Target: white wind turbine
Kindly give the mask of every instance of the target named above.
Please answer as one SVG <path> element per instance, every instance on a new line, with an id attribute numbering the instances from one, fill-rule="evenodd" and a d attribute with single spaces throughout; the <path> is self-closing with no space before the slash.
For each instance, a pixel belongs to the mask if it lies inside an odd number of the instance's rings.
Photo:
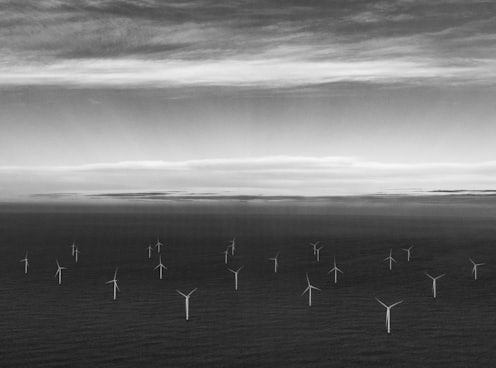
<path id="1" fill-rule="evenodd" d="M 229 247 L 227 247 L 225 251 L 221 253 L 224 254 L 224 262 L 227 266 L 228 263 L 229 249 Z"/>
<path id="2" fill-rule="evenodd" d="M 410 262 L 411 256 L 411 251 L 414 246 L 415 245 L 412 245 L 408 248 L 402 248 L 403 251 L 407 252 L 407 262 Z"/>
<path id="3" fill-rule="evenodd" d="M 71 246 L 70 244 L 71 250 L 71 254 L 73 257 L 75 252 L 76 246 L 75 241 L 74 240 Z"/>
<path id="4" fill-rule="evenodd" d="M 278 257 L 280 252 L 277 252 L 275 257 L 269 258 L 267 259 L 274 262 L 274 273 L 277 273 L 278 267 Z"/>
<path id="5" fill-rule="evenodd" d="M 18 262 L 24 262 L 24 269 L 26 275 L 28 272 L 29 263 L 28 258 L 28 251 L 26 251 L 26 253 L 25 258 L 22 259 Z"/>
<path id="6" fill-rule="evenodd" d="M 403 300 L 400 301 L 388 306 L 380 300 L 377 297 L 376 299 L 382 306 L 386 308 L 386 321 L 387 333 L 390 334 L 390 317 L 391 313 L 390 312 L 393 307 L 403 302 Z"/>
<path id="7" fill-rule="evenodd" d="M 304 294 L 308 292 L 309 298 L 309 307 L 313 306 L 312 305 L 312 289 L 320 291 L 322 290 L 312 285 L 311 284 L 309 278 L 308 273 L 306 273 L 307 287 L 303 292 L 301 295 L 303 296 Z"/>
<path id="8" fill-rule="evenodd" d="M 316 253 L 316 258 L 317 262 L 320 262 L 320 251 L 325 247 L 323 246 L 315 249 Z"/>
<path id="9" fill-rule="evenodd" d="M 161 246 L 165 245 L 164 244 L 160 242 L 159 237 L 157 237 L 157 243 L 156 241 L 155 246 L 157 249 L 157 250 L 159 254 L 161 250 Z"/>
<path id="10" fill-rule="evenodd" d="M 230 245 L 229 243 L 228 248 L 231 248 L 231 255 L 234 256 L 236 248 L 236 244 L 235 237 L 230 241 Z"/>
<path id="11" fill-rule="evenodd" d="M 113 279 L 106 282 L 106 284 L 113 284 L 113 300 L 116 300 L 117 295 L 117 291 L 121 292 L 118 286 L 116 276 L 117 276 L 118 268 L 116 268 L 115 271 Z"/>
<path id="12" fill-rule="evenodd" d="M 310 242 L 310 245 L 313 249 L 313 255 L 316 256 L 317 252 L 317 246 L 319 245 L 320 241 L 318 241 L 314 243 Z"/>
<path id="13" fill-rule="evenodd" d="M 57 277 L 58 275 L 58 284 L 61 285 L 62 281 L 62 270 L 67 269 L 66 267 L 61 267 L 57 259 L 56 260 L 57 266 L 57 270 L 55 276 L 53 277 Z"/>
<path id="14" fill-rule="evenodd" d="M 384 259 L 384 261 L 389 261 L 389 269 L 391 272 L 392 268 L 392 262 L 393 262 L 397 263 L 395 259 L 392 256 L 392 249 L 390 249 L 390 253 L 389 256 Z"/>
<path id="15" fill-rule="evenodd" d="M 435 299 L 437 295 L 436 282 L 436 281 L 446 275 L 444 274 L 442 274 L 436 277 L 431 276 L 429 273 L 425 272 L 425 273 L 432 281 L 432 286 L 433 296 Z"/>
<path id="16" fill-rule="evenodd" d="M 79 257 L 80 252 L 78 247 L 76 245 L 76 248 L 74 252 L 75 262 L 76 263 L 78 263 Z"/>
<path id="17" fill-rule="evenodd" d="M 191 293 L 185 294 L 180 291 L 176 289 L 177 293 L 185 297 L 185 318 L 188 322 L 189 318 L 189 299 L 192 294 L 198 289 L 196 288 L 189 292 Z"/>
<path id="18" fill-rule="evenodd" d="M 469 259 L 473 266 L 472 270 L 472 274 L 474 274 L 474 280 L 477 280 L 477 271 L 479 266 L 485 265 L 485 263 L 475 263 L 470 257 Z"/>
<path id="19" fill-rule="evenodd" d="M 330 274 L 330 273 L 334 273 L 334 283 L 337 284 L 337 280 L 338 272 L 343 273 L 343 271 L 337 267 L 336 263 L 336 259 L 334 256 L 333 268 L 327 272 Z"/>
<path id="20" fill-rule="evenodd" d="M 158 267 L 159 271 L 159 276 L 162 281 L 163 275 L 163 270 L 167 270 L 167 267 L 162 264 L 161 256 L 159 256 L 159 263 L 154 269 L 155 271 Z"/>
<path id="21" fill-rule="evenodd" d="M 229 268 L 227 269 L 234 274 L 235 288 L 234 288 L 236 292 L 238 289 L 238 275 L 241 270 L 244 266 L 239 267 L 236 271 Z"/>
<path id="22" fill-rule="evenodd" d="M 153 248 L 150 242 L 147 248 L 146 246 L 146 248 L 148 251 L 148 259 L 151 259 L 152 252 Z"/>

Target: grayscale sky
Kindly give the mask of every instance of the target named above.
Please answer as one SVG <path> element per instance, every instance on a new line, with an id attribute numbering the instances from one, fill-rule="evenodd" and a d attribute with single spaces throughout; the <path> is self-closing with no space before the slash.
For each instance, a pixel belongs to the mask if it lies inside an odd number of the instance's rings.
<path id="1" fill-rule="evenodd" d="M 495 156 L 496 120 L 496 2 L 471 0 L 314 1 L 310 0 L 217 1 L 7 0 L 0 2 L 0 197 L 6 199 L 40 193 L 181 190 L 188 193 L 294 195 L 328 195 L 446 189 L 496 189 L 496 160 Z"/>

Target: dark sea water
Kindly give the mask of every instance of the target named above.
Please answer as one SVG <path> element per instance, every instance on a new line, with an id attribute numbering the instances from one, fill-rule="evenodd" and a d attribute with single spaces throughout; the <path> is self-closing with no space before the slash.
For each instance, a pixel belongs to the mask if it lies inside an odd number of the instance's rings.
<path id="1" fill-rule="evenodd" d="M 0 204 L 0 367 L 358 367 L 491 367 L 496 363 L 496 200 L 492 198 L 433 198 L 411 199 L 393 198 L 282 202 L 167 202 L 151 205 L 139 202 L 88 205 Z M 235 235 L 238 253 L 229 261 L 232 267 L 246 266 L 240 273 L 238 293 L 233 291 L 233 276 L 223 263 L 223 250 Z M 163 281 L 153 269 L 158 262 L 157 253 L 148 261 L 146 246 L 158 236 L 165 245 L 162 253 L 167 270 Z M 389 304 L 401 300 L 405 302 L 392 309 L 392 334 L 386 335 L 385 310 L 374 300 L 376 296 Z M 307 296 L 300 296 L 306 285 L 305 272 L 322 292 L 314 292 L 313 306 L 309 309 Z M 190 322 L 184 320 L 184 300 L 175 290 L 189 291 L 195 287 L 199 290 L 190 297 Z M 336 287 L 328 274 L 334 253 L 343 272 Z M 438 281 L 438 299 L 431 297 L 431 283 L 423 271 L 447 275 Z M 112 286 L 106 284 L 117 266 L 120 291 L 117 301 L 112 301 Z M 309 242 L 319 240 L 324 246 L 321 263 L 316 263 Z M 473 281 L 468 256 L 487 264 L 479 269 L 479 280 Z M 57 285 L 55 257 L 69 269 L 64 272 L 62 286 Z M 70 249 L 73 239 L 80 248 L 80 263 L 75 265 Z M 280 250 L 280 273 L 273 274 L 273 264 L 268 259 Z M 19 261 L 29 249 L 30 267 L 27 277 Z M 390 273 L 385 259 L 391 247 L 397 262 Z M 412 262 L 406 263 L 406 253 L 399 249 L 415 244 Z"/>

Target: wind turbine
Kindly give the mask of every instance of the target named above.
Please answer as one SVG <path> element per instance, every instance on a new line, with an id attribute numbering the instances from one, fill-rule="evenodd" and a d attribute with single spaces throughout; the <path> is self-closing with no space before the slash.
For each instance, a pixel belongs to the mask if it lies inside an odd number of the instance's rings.
<path id="1" fill-rule="evenodd" d="M 319 245 L 320 241 L 318 241 L 314 243 L 310 242 L 310 245 L 313 249 L 313 255 L 316 256 L 317 252 L 317 246 Z"/>
<path id="2" fill-rule="evenodd" d="M 224 262 L 227 266 L 228 262 L 229 250 L 229 245 L 224 252 L 222 252 L 224 255 Z"/>
<path id="3" fill-rule="evenodd" d="M 269 258 L 267 259 L 274 262 L 274 273 L 277 273 L 278 267 L 278 257 L 280 252 L 277 252 L 275 257 Z"/>
<path id="4" fill-rule="evenodd" d="M 75 259 L 75 263 L 78 263 L 79 256 L 80 252 L 78 247 L 76 245 L 76 248 L 74 252 Z"/>
<path id="5" fill-rule="evenodd" d="M 408 248 L 402 248 L 403 251 L 407 252 L 407 262 L 410 262 L 411 256 L 411 249 L 415 246 L 413 245 L 412 245 Z"/>
<path id="6" fill-rule="evenodd" d="M 303 296 L 304 294 L 308 292 L 309 298 L 309 307 L 311 307 L 312 303 L 312 289 L 314 289 L 320 291 L 322 290 L 312 285 L 311 284 L 309 278 L 308 273 L 306 273 L 307 287 L 303 292 L 301 295 Z"/>
<path id="7" fill-rule="evenodd" d="M 242 266 L 236 270 L 236 271 L 229 268 L 227 269 L 234 274 L 235 286 L 235 291 L 239 290 L 238 289 L 238 273 L 241 272 L 239 271 L 245 267 L 243 266 Z"/>
<path id="8" fill-rule="evenodd" d="M 431 275 L 426 272 L 424 273 L 431 279 L 433 283 L 432 285 L 433 297 L 436 298 L 437 294 L 436 285 L 436 281 L 446 275 L 444 274 L 442 274 L 436 277 L 431 276 Z"/>
<path id="9" fill-rule="evenodd" d="M 25 258 L 22 259 L 18 262 L 24 262 L 24 269 L 26 275 L 28 272 L 29 263 L 28 258 L 28 251 L 26 251 L 26 253 Z"/>
<path id="10" fill-rule="evenodd" d="M 334 283 L 337 284 L 337 278 L 338 272 L 343 273 L 343 271 L 337 267 L 336 263 L 336 259 L 334 256 L 333 268 L 327 272 L 329 273 L 329 274 L 333 272 L 334 274 Z"/>
<path id="11" fill-rule="evenodd" d="M 477 270 L 479 266 L 485 265 L 485 263 L 475 263 L 470 257 L 469 259 L 473 266 L 472 270 L 472 274 L 474 274 L 474 280 L 477 280 Z"/>
<path id="12" fill-rule="evenodd" d="M 155 246 L 157 249 L 158 253 L 160 253 L 161 247 L 161 246 L 165 245 L 164 244 L 160 242 L 159 237 L 157 237 L 157 241 L 155 245 Z"/>
<path id="13" fill-rule="evenodd" d="M 116 276 L 117 276 L 118 268 L 116 268 L 115 271 L 113 279 L 106 282 L 106 284 L 113 284 L 113 300 L 116 300 L 117 292 L 118 290 L 120 293 L 120 290 L 118 286 Z"/>
<path id="14" fill-rule="evenodd" d="M 392 256 L 392 249 L 390 249 L 390 253 L 389 256 L 384 259 L 384 261 L 389 261 L 389 268 L 391 272 L 392 269 L 392 262 L 393 262 L 397 263 L 395 259 Z"/>
<path id="15" fill-rule="evenodd" d="M 159 256 L 159 263 L 154 269 L 155 271 L 158 267 L 159 271 L 160 278 L 162 281 L 163 275 L 163 270 L 167 270 L 167 267 L 163 265 L 161 260 L 161 256 Z"/>
<path id="16" fill-rule="evenodd" d="M 192 294 L 198 289 L 196 288 L 189 292 L 191 293 L 185 294 L 180 291 L 176 289 L 177 293 L 185 297 L 185 318 L 188 322 L 189 318 L 189 299 Z"/>
<path id="17" fill-rule="evenodd" d="M 230 241 L 230 245 L 229 243 L 228 248 L 231 248 L 231 255 L 234 256 L 236 248 L 236 246 L 235 237 Z"/>
<path id="18" fill-rule="evenodd" d="M 388 306 L 380 300 L 377 298 L 375 298 L 382 306 L 386 308 L 386 321 L 387 333 L 390 334 L 390 317 L 391 313 L 390 312 L 393 307 L 403 302 L 403 300 L 400 301 Z"/>
<path id="19" fill-rule="evenodd" d="M 58 284 L 61 285 L 62 281 L 62 270 L 67 269 L 66 267 L 61 267 L 57 259 L 56 260 L 57 266 L 57 270 L 55 276 L 53 277 L 57 277 L 58 275 Z"/>
<path id="20" fill-rule="evenodd" d="M 320 252 L 324 247 L 323 245 L 322 247 L 316 248 L 316 258 L 317 262 L 320 262 Z"/>
<path id="21" fill-rule="evenodd" d="M 148 251 L 148 259 L 151 259 L 151 256 L 153 248 L 150 242 L 147 248 L 146 246 L 146 248 Z"/>
<path id="22" fill-rule="evenodd" d="M 76 247 L 75 242 L 74 240 L 71 246 L 70 244 L 71 250 L 71 255 L 74 256 L 75 251 Z"/>

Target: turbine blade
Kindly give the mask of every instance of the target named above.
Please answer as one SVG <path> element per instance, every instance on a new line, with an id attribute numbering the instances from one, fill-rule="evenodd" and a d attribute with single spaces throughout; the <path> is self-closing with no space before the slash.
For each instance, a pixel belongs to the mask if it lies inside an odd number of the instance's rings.
<path id="1" fill-rule="evenodd" d="M 301 295 L 302 297 L 310 288 L 310 286 L 308 286 L 303 292 Z"/>
<path id="2" fill-rule="evenodd" d="M 183 297 L 187 297 L 188 296 L 178 290 L 176 288 L 176 292 L 183 296 Z"/>
<path id="3" fill-rule="evenodd" d="M 403 300 L 400 301 L 395 303 L 389 306 L 389 308 L 391 308 L 403 302 Z"/>
<path id="4" fill-rule="evenodd" d="M 198 290 L 198 288 L 193 289 L 189 294 L 186 295 L 189 296 L 194 293 L 194 292 Z"/>
<path id="5" fill-rule="evenodd" d="M 383 307 L 388 308 L 388 306 L 380 300 L 377 298 L 375 298 Z"/>

